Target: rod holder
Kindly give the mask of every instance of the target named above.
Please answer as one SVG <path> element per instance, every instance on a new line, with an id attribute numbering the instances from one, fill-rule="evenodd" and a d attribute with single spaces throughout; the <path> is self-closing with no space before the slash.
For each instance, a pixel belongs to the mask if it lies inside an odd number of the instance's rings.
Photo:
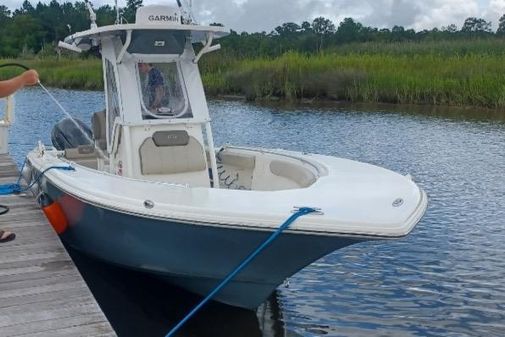
<path id="1" fill-rule="evenodd" d="M 58 47 L 61 48 L 65 49 L 79 53 L 81 53 L 83 50 L 75 45 L 73 44 L 71 44 L 61 41 L 58 42 Z"/>

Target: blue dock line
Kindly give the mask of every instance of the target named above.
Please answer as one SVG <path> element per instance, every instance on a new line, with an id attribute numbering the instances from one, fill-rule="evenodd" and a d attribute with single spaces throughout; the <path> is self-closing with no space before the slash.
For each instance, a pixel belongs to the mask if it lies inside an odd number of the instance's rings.
<path id="1" fill-rule="evenodd" d="M 69 165 L 67 166 L 51 166 L 47 168 L 37 175 L 37 176 L 28 186 L 24 187 L 21 186 L 20 183 L 22 175 L 22 171 L 26 163 L 26 159 L 23 164 L 18 178 L 16 183 L 0 184 L 0 195 L 5 195 L 16 194 L 24 192 L 28 190 L 36 184 L 46 172 L 52 169 L 66 170 L 70 171 L 74 171 L 76 169 Z"/>
<path id="2" fill-rule="evenodd" d="M 171 337 L 190 319 L 209 301 L 223 288 L 241 271 L 260 253 L 267 247 L 287 228 L 298 218 L 305 215 L 315 212 L 319 210 L 308 207 L 301 207 L 296 209 L 292 215 L 254 251 L 242 262 L 217 286 L 197 305 L 165 336 L 167 337 Z"/>

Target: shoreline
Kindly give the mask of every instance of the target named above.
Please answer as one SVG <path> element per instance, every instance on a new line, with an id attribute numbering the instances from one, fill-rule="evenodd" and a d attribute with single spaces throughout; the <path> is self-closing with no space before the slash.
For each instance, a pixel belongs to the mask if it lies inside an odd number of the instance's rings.
<path id="1" fill-rule="evenodd" d="M 321 98 L 289 100 L 278 98 L 264 98 L 252 100 L 248 99 L 245 95 L 230 94 L 212 95 L 206 94 L 206 98 L 210 101 L 233 101 L 268 107 L 275 107 L 290 110 L 296 110 L 305 108 L 318 109 L 332 109 L 361 112 L 369 111 L 373 111 L 389 113 L 414 113 L 427 116 L 432 116 L 456 118 L 463 115 L 467 118 L 479 120 L 492 120 L 505 121 L 505 109 L 491 108 L 476 106 L 440 105 L 401 103 L 367 102 L 354 102 Z M 50 89 L 79 91 L 86 92 L 102 92 L 102 89 L 67 88 L 63 88 L 55 86 L 45 86 Z M 37 86 L 32 87 L 26 87 L 25 90 L 41 89 Z"/>
<path id="2" fill-rule="evenodd" d="M 224 95 L 207 95 L 208 100 L 239 101 L 258 105 L 282 107 L 287 108 L 315 107 L 320 108 L 347 108 L 345 107 L 357 108 L 360 110 L 376 110 L 392 112 L 416 111 L 420 113 L 427 112 L 431 114 L 443 114 L 449 112 L 456 113 L 473 114 L 478 113 L 477 118 L 481 115 L 486 116 L 496 116 L 500 119 L 505 120 L 505 108 L 491 108 L 479 106 L 461 105 L 439 105 L 403 103 L 367 102 L 354 102 L 338 100 L 317 98 L 311 99 L 286 100 L 277 98 L 272 100 L 267 98 L 252 100 L 248 100 L 245 95 Z"/>
<path id="3" fill-rule="evenodd" d="M 422 54 L 411 57 L 404 55 L 372 54 L 327 54 L 305 55 L 289 52 L 279 57 L 271 58 L 253 58 L 217 57 L 210 55 L 199 64 L 205 91 L 209 99 L 220 99 L 245 100 L 259 104 L 307 105 L 350 104 L 375 104 L 452 107 L 467 109 L 503 112 L 505 108 L 505 66 L 500 55 L 483 55 L 450 56 Z M 64 58 L 59 60 L 55 58 L 30 59 L 26 60 L 0 59 L 0 63 L 19 62 L 39 71 L 42 83 L 47 86 L 63 89 L 88 90 L 103 90 L 102 64 L 98 58 Z M 20 74 L 20 70 L 15 68 L 1 68 L 0 80 Z"/>

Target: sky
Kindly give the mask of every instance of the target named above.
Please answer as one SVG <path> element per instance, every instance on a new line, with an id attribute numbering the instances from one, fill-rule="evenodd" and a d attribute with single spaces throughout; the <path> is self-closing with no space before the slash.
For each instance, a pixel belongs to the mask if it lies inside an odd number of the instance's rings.
<path id="1" fill-rule="evenodd" d="M 439 28 L 453 24 L 460 28 L 467 17 L 476 17 L 483 18 L 493 23 L 493 29 L 497 28 L 498 19 L 505 13 L 505 0 L 347 0 L 193 0 L 193 10 L 195 18 L 201 23 L 219 22 L 236 31 L 258 32 L 263 31 L 269 32 L 282 23 L 289 22 L 301 23 L 303 21 L 312 21 L 315 17 L 323 16 L 332 20 L 337 24 L 344 18 L 351 17 L 365 25 L 380 28 L 398 25 L 417 30 Z M 19 8 L 23 0 L 0 0 L 0 4 L 5 5 L 11 9 Z M 144 5 L 153 4 L 175 4 L 175 0 L 144 0 Z M 96 8 L 104 4 L 113 5 L 115 0 L 90 0 Z M 124 6 L 127 0 L 118 0 L 119 6 Z M 39 0 L 30 0 L 34 6 Z M 40 0 L 46 3 L 51 0 Z"/>

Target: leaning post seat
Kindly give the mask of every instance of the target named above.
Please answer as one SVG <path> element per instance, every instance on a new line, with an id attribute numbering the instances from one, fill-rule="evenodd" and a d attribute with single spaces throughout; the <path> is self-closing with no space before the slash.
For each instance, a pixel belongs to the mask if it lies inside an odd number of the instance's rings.
<path id="1" fill-rule="evenodd" d="M 139 148 L 140 166 L 142 175 L 147 176 L 162 175 L 168 178 L 172 182 L 189 184 L 193 186 L 209 186 L 210 182 L 207 168 L 206 155 L 203 146 L 197 139 L 190 135 L 184 130 L 171 130 L 169 131 L 156 131 L 153 136 L 145 139 Z"/>
<path id="2" fill-rule="evenodd" d="M 93 169 L 97 169 L 98 165 L 97 159 L 99 155 L 95 148 L 91 145 L 80 145 L 75 148 L 69 148 L 64 150 L 64 157 L 69 160 L 73 161 L 80 165 Z"/>
<path id="3" fill-rule="evenodd" d="M 103 111 L 95 112 L 92 116 L 92 120 L 91 118 L 93 137 L 98 148 L 102 150 L 106 150 L 107 146 L 106 135 L 106 115 L 105 110 L 101 110 Z"/>

